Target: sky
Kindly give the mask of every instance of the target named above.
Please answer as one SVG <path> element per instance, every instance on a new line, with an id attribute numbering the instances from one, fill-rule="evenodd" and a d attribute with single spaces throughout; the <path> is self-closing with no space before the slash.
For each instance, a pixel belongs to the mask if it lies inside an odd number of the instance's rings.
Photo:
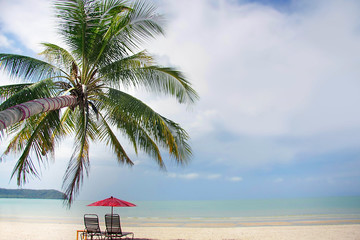
<path id="1" fill-rule="evenodd" d="M 161 114 L 179 123 L 190 134 L 193 158 L 187 166 L 179 166 L 164 153 L 167 171 L 160 170 L 154 161 L 143 154 L 135 155 L 127 142 L 123 143 L 136 164 L 131 168 L 117 164 L 110 150 L 98 143 L 92 144 L 90 152 L 91 168 L 89 176 L 85 178 L 77 199 L 96 200 L 112 195 L 127 200 L 213 200 L 255 198 L 276 198 L 346 196 L 360 195 L 360 2 L 356 0 L 201 0 L 155 0 L 159 10 L 166 18 L 166 34 L 145 44 L 144 48 L 154 55 L 160 64 L 177 67 L 187 76 L 200 96 L 200 100 L 192 106 L 179 105 L 171 98 L 139 92 L 133 93 Z M 13 53 L 34 56 L 41 51 L 40 42 L 51 42 L 61 44 L 56 36 L 55 24 L 49 0 L 0 0 L 0 52 Z M 63 175 L 72 151 L 71 138 L 58 147 L 54 160 L 41 170 L 41 179 L 33 178 L 23 187 L 39 189 L 61 189 Z M 16 179 L 9 180 L 17 156 L 7 156 L 0 164 L 0 187 L 16 188 Z M 0 77 L 0 84 L 10 84 L 10 79 L 3 73 Z M 5 147 L 4 141 L 0 147 L 1 152 Z"/>

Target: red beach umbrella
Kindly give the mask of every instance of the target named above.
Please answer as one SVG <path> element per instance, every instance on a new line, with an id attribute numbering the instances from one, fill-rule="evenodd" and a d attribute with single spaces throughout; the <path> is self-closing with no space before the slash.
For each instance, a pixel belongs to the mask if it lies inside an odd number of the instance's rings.
<path id="1" fill-rule="evenodd" d="M 106 198 L 106 199 L 95 202 L 88 205 L 86 206 L 110 206 L 111 208 L 111 214 L 113 214 L 113 207 L 135 207 L 136 205 L 132 203 L 116 198 L 115 199 L 112 195 L 110 198 Z"/>

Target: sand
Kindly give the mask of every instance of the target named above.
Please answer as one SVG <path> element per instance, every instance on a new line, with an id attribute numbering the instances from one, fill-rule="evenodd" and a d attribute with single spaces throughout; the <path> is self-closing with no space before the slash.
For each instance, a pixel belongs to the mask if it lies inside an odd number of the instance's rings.
<path id="1" fill-rule="evenodd" d="M 197 227 L 128 227 L 124 226 L 122 231 L 130 231 L 135 233 L 135 240 L 149 239 L 170 240 L 190 239 L 197 240 L 218 240 L 222 239 L 231 240 L 239 239 L 244 240 L 268 239 L 281 240 L 328 240 L 332 239 L 337 240 L 360 240 L 360 224 L 346 224 L 342 225 L 319 225 L 297 226 L 274 226 L 230 227 L 211 228 Z M 82 230 L 84 226 L 75 224 L 63 223 L 31 222 L 32 221 L 23 222 L 0 220 L 0 239 L 7 240 L 17 239 L 26 240 L 76 240 L 77 230 Z"/>

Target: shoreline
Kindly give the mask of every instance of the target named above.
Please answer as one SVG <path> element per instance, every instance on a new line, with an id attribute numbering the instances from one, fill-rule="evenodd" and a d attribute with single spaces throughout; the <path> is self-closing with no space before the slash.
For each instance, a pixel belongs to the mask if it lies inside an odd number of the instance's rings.
<path id="1" fill-rule="evenodd" d="M 317 218 L 289 218 L 291 217 L 283 218 L 251 218 L 227 219 L 210 218 L 206 219 L 202 218 L 189 218 L 185 219 L 171 218 L 126 218 L 126 217 L 121 220 L 123 226 L 134 227 L 165 227 L 188 228 L 227 228 L 250 227 L 259 227 L 290 226 L 316 226 L 323 225 L 327 226 L 334 225 L 360 225 L 360 218 L 323 218 L 325 217 Z M 4 223 L 18 223 L 59 224 L 57 223 L 72 225 L 83 225 L 83 218 L 74 219 L 73 217 L 66 218 L 62 217 L 61 218 L 54 216 L 53 218 L 47 217 L 37 217 L 23 216 L 19 217 L 7 216 L 0 216 L 0 224 Z M 105 222 L 100 218 L 100 227 L 105 227 Z"/>
<path id="2" fill-rule="evenodd" d="M 153 226 L 133 227 L 123 224 L 123 231 L 128 232 L 134 232 L 136 240 L 173 240 L 177 239 L 188 240 L 192 239 L 201 240 L 219 240 L 223 239 L 240 240 L 255 240 L 259 239 L 279 240 L 283 239 L 290 240 L 311 240 L 315 239 L 320 240 L 340 239 L 345 240 L 354 240 L 359 239 L 360 233 L 360 224 L 324 225 L 294 226 L 252 226 L 230 227 L 189 227 Z M 0 229 L 2 233 L 2 239 L 11 239 L 46 240 L 50 238 L 56 240 L 67 240 L 76 239 L 77 230 L 83 230 L 83 224 L 56 223 L 22 222 L 13 223 L 15 222 L 0 220 Z"/>
<path id="3" fill-rule="evenodd" d="M 172 227 L 179 228 L 231 228 L 254 227 L 283 227 L 288 226 L 292 227 L 305 226 L 322 226 L 345 225 L 360 225 L 360 219 L 337 219 L 323 220 L 325 219 L 318 220 L 314 219 L 298 220 L 289 220 L 281 219 L 278 221 L 246 221 L 244 220 L 239 222 L 233 221 L 221 221 L 211 220 L 207 221 L 203 219 L 201 220 L 188 220 L 188 221 L 176 219 L 170 220 L 164 220 L 158 219 L 156 220 L 144 220 L 134 221 L 122 220 L 122 225 L 128 227 L 155 227 L 168 228 Z M 27 218 L 21 217 L 23 218 L 15 217 L 11 218 L 5 217 L 7 218 L 0 217 L 0 224 L 6 223 L 29 224 L 27 223 L 40 224 L 53 224 L 74 225 L 83 227 L 82 219 L 75 221 L 71 219 L 48 218 L 35 218 L 31 217 Z M 100 228 L 105 228 L 105 223 L 100 220 Z"/>

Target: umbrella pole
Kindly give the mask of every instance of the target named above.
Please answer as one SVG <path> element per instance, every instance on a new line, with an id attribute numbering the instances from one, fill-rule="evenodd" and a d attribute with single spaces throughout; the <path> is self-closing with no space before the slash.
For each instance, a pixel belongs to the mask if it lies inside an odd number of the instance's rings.
<path id="1" fill-rule="evenodd" d="M 111 206 L 111 233 L 113 233 L 112 229 L 113 225 L 112 226 L 113 222 L 113 206 Z"/>

